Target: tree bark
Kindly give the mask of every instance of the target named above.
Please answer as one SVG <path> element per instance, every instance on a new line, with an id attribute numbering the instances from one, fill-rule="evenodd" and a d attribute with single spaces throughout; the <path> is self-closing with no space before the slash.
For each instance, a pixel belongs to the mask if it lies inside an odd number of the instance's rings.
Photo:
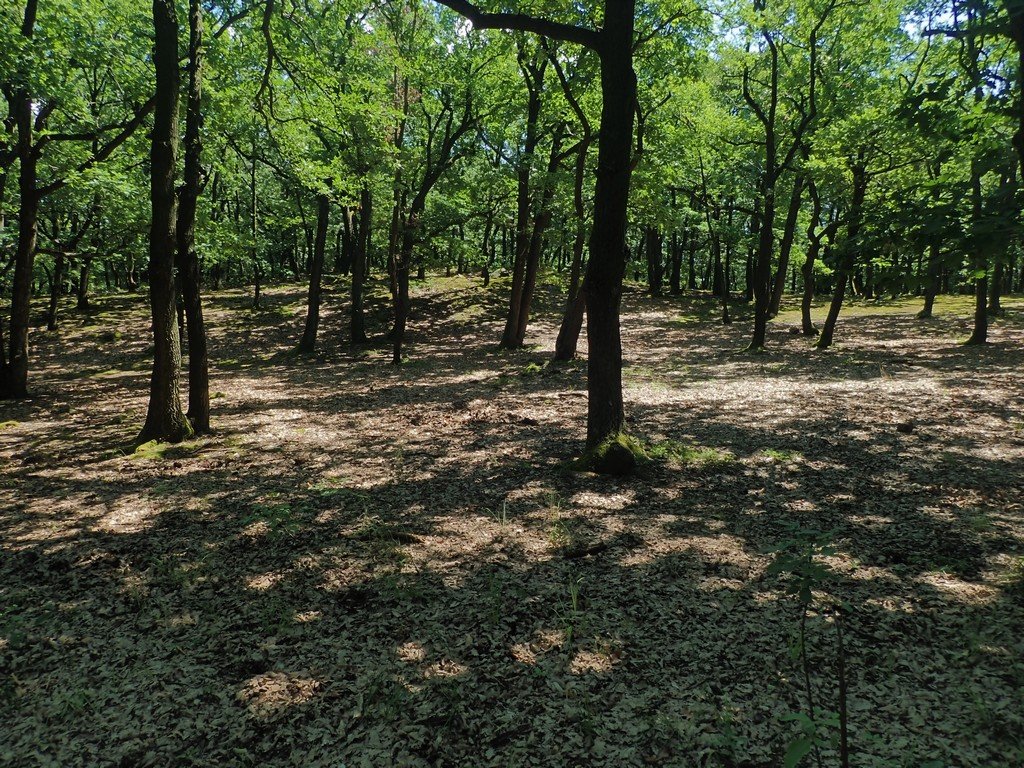
<path id="1" fill-rule="evenodd" d="M 8 109 L 15 122 L 18 132 L 16 151 L 19 162 L 19 191 L 20 195 L 19 224 L 12 289 L 11 317 L 8 332 L 9 346 L 6 365 L 0 372 L 0 398 L 24 398 L 28 396 L 28 340 L 32 276 L 38 231 L 39 197 L 36 178 L 38 155 L 33 139 L 33 127 L 34 121 L 32 96 L 24 85 L 16 90 Z M 27 0 L 21 33 L 29 41 L 33 36 L 37 11 L 37 0 Z"/>
<path id="2" fill-rule="evenodd" d="M 156 73 L 156 99 L 151 151 L 151 192 L 152 220 L 150 234 L 149 282 L 154 344 L 154 361 L 147 418 L 139 437 L 140 442 L 154 439 L 175 442 L 190 436 L 192 429 L 182 409 L 180 399 L 181 351 L 175 314 L 174 263 L 176 246 L 175 215 L 176 204 L 174 183 L 178 144 L 178 114 L 180 75 L 178 64 L 178 24 L 173 0 L 152 0 L 155 40 L 153 60 Z"/>
<path id="3" fill-rule="evenodd" d="M 836 272 L 833 294 L 828 313 L 816 346 L 821 350 L 832 346 L 835 328 L 844 298 L 849 278 L 854 266 L 859 246 L 859 236 L 863 215 L 863 208 L 868 180 L 865 162 L 865 152 L 861 149 L 852 168 L 853 182 L 853 192 L 846 240 L 842 244 L 842 251 L 839 257 L 839 264 Z"/>
<path id="4" fill-rule="evenodd" d="M 771 299 L 768 312 L 770 318 L 774 318 L 779 313 L 787 275 L 792 247 L 794 242 L 804 183 L 804 178 L 802 174 L 798 174 L 795 179 L 779 248 L 779 262 L 775 276 Z"/>
<path id="5" fill-rule="evenodd" d="M 188 345 L 189 386 L 187 415 L 195 433 L 204 434 L 210 431 L 209 367 L 207 337 L 201 297 L 201 269 L 195 246 L 196 213 L 202 182 L 202 147 L 201 126 L 203 21 L 200 0 L 189 0 L 188 82 L 184 144 L 183 183 L 180 196 L 177 223 L 177 256 Z"/>
<path id="6" fill-rule="evenodd" d="M 320 317 L 323 271 L 330 210 L 330 199 L 326 193 L 320 193 L 317 198 L 317 217 L 314 241 L 310 263 L 310 273 L 307 303 L 307 313 L 303 335 L 298 346 L 299 352 L 312 353 L 315 349 Z"/>
<path id="7" fill-rule="evenodd" d="M 354 345 L 366 343 L 368 339 L 365 330 L 365 321 L 363 301 L 363 293 L 368 254 L 369 237 L 372 220 L 372 196 L 369 188 L 364 187 L 360 194 L 360 206 L 358 232 L 354 252 L 354 257 L 351 262 L 352 275 L 351 290 L 350 343 Z"/>
<path id="8" fill-rule="evenodd" d="M 587 446 L 593 448 L 624 429 L 625 419 L 622 391 L 622 351 L 620 325 L 620 310 L 625 261 L 627 211 L 632 168 L 631 152 L 637 91 L 637 83 L 632 60 L 635 1 L 631 0 L 606 0 L 600 55 L 603 104 L 598 149 L 598 162 L 594 204 L 594 222 L 590 242 L 590 256 L 585 282 L 588 346 L 588 401 Z"/>

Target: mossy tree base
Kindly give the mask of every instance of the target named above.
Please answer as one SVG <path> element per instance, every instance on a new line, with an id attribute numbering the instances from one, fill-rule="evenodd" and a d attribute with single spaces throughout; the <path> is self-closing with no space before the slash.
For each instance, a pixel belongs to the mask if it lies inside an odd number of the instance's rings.
<path id="1" fill-rule="evenodd" d="M 621 432 L 608 438 L 598 445 L 590 449 L 582 456 L 571 464 L 572 469 L 578 471 L 588 471 L 600 474 L 619 476 L 629 476 L 635 474 L 640 465 L 649 460 L 646 448 L 640 440 L 625 433 Z"/>

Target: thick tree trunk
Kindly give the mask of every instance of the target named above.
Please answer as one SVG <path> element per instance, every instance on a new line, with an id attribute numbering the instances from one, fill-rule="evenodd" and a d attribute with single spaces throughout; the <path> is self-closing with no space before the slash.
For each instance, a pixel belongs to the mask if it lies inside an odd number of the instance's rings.
<path id="1" fill-rule="evenodd" d="M 177 256 L 188 345 L 189 387 L 187 416 L 195 432 L 203 434 L 210 432 L 209 365 L 207 339 L 201 294 L 201 269 L 195 246 L 196 213 L 202 180 L 201 102 L 202 98 L 202 10 L 199 0 L 189 0 L 189 16 L 188 83 L 184 148 L 184 173 L 177 220 Z"/>
<path id="2" fill-rule="evenodd" d="M 83 259 L 79 269 L 79 280 L 76 289 L 76 310 L 84 312 L 90 310 L 90 293 L 91 271 L 93 260 L 93 256 L 86 256 Z"/>
<path id="3" fill-rule="evenodd" d="M 645 248 L 647 264 L 648 286 L 652 296 L 659 297 L 662 291 L 664 272 L 662 238 L 660 231 L 655 227 L 648 227 L 645 231 Z"/>
<path id="4" fill-rule="evenodd" d="M 16 152 L 19 162 L 19 188 L 20 198 L 18 238 L 15 255 L 9 335 L 9 346 L 6 364 L 0 371 L 0 398 L 23 398 L 28 396 L 28 340 L 32 278 L 38 228 L 39 197 L 36 177 L 38 156 L 33 139 L 34 116 L 32 95 L 23 87 L 14 93 L 9 109 L 19 133 Z M 27 40 L 33 37 L 37 11 L 37 0 L 27 0 L 21 33 Z"/>
<path id="5" fill-rule="evenodd" d="M 601 53 L 601 78 L 603 101 L 594 207 L 594 222 L 590 242 L 590 256 L 585 282 L 588 346 L 588 403 L 587 446 L 594 447 L 623 430 L 625 423 L 622 389 L 622 350 L 620 330 L 620 306 L 625 264 L 625 237 L 632 165 L 631 156 L 636 95 L 636 77 L 632 63 L 635 0 L 607 0 Z"/>
<path id="6" fill-rule="evenodd" d="M 321 193 L 318 198 L 317 218 L 313 248 L 310 264 L 310 274 L 307 303 L 307 314 L 303 335 L 298 346 L 299 352 L 312 353 L 315 349 L 320 317 L 323 269 L 325 256 L 327 233 L 329 225 L 330 200 L 327 194 Z"/>
<path id="7" fill-rule="evenodd" d="M 178 144 L 178 112 L 180 75 L 178 65 L 178 24 L 173 0 L 153 0 L 155 42 L 153 59 L 156 72 L 156 98 L 151 153 L 151 187 L 152 221 L 150 235 L 149 283 L 154 343 L 154 361 L 147 418 L 139 437 L 139 442 L 155 439 L 176 442 L 190 436 L 192 429 L 182 409 L 179 394 L 181 367 L 180 342 L 175 318 L 174 265 L 176 245 L 175 218 L 175 172 Z"/>

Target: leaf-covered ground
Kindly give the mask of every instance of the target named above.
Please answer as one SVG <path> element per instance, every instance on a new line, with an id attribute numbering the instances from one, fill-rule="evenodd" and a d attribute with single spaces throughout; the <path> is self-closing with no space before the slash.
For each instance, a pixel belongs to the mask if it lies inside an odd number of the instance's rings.
<path id="1" fill-rule="evenodd" d="M 105 297 L 89 317 L 66 311 L 59 333 L 34 332 L 34 400 L 0 409 L 0 765 L 235 766 L 778 766 L 800 727 L 786 716 L 810 713 L 796 651 L 800 609 L 785 577 L 766 572 L 778 541 L 825 534 L 835 548 L 815 595 L 806 642 L 818 720 L 837 708 L 837 641 L 829 606 L 843 602 L 853 766 L 1021 766 L 1024 751 L 1024 302 L 1010 300 L 986 348 L 966 348 L 969 299 L 944 299 L 935 321 L 916 320 L 917 301 L 853 305 L 841 321 L 838 349 L 822 354 L 791 333 L 791 309 L 773 325 L 767 354 L 740 356 L 749 324 L 717 325 L 711 302 L 627 295 L 624 322 L 627 406 L 632 428 L 660 455 L 634 480 L 569 473 L 564 463 L 580 450 L 586 404 L 583 366 L 547 367 L 559 292 L 546 286 L 528 352 L 499 353 L 503 290 L 457 277 L 418 286 L 408 365 L 395 369 L 383 345 L 351 352 L 343 342 L 343 285 L 328 292 L 320 355 L 305 359 L 290 352 L 301 327 L 303 287 L 277 286 L 257 313 L 239 291 L 217 294 L 210 303 L 216 436 L 174 447 L 127 448 L 143 420 L 149 367 L 144 297 Z M 821 760 L 837 766 L 836 752 L 826 744 Z M 378 288 L 374 324 L 385 318 Z"/>

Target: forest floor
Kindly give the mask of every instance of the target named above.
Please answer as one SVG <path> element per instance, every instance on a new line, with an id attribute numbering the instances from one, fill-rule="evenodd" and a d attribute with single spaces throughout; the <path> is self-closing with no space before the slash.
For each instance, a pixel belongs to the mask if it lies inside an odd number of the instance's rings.
<path id="1" fill-rule="evenodd" d="M 654 300 L 628 290 L 624 308 L 625 392 L 630 425 L 657 456 L 633 479 L 568 472 L 565 464 L 581 450 L 586 408 L 584 363 L 548 367 L 560 292 L 543 286 L 528 351 L 497 352 L 505 292 L 465 277 L 416 284 L 408 364 L 392 368 L 384 344 L 351 351 L 344 342 L 344 285 L 329 283 L 319 355 L 294 355 L 305 307 L 302 285 L 272 286 L 260 311 L 238 290 L 209 299 L 215 436 L 173 446 L 129 447 L 144 418 L 151 359 L 144 296 L 103 296 L 87 317 L 65 308 L 60 332 L 33 331 L 33 400 L 0 409 L 0 764 L 71 766 L 706 766 L 775 768 L 813 714 L 821 725 L 821 766 L 837 766 L 838 650 L 834 608 L 841 604 L 852 760 L 858 768 L 1018 767 L 1024 756 L 1024 299 L 1008 300 L 987 347 L 967 347 L 969 298 L 941 298 L 934 321 L 916 320 L 917 300 L 851 304 L 840 319 L 835 350 L 820 352 L 791 332 L 792 308 L 772 325 L 767 353 L 741 355 L 750 323 L 721 326 L 708 298 Z M 769 569 L 777 553 L 819 547 L 805 644 L 813 705 L 799 657 L 801 604 L 792 578 Z M 383 330 L 387 310 L 377 285 L 369 327 Z"/>

